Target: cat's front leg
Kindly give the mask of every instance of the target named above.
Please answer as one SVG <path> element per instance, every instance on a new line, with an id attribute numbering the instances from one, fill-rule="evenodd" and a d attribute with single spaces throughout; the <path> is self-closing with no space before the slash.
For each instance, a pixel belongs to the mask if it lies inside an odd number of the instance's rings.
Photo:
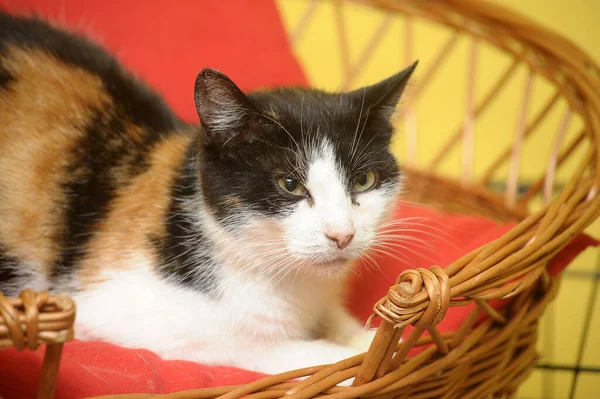
<path id="1" fill-rule="evenodd" d="M 254 358 L 251 365 L 242 365 L 247 368 L 251 368 L 257 371 L 269 374 L 276 374 L 293 370 L 320 365 L 331 364 L 352 357 L 362 352 L 354 348 L 346 347 L 331 342 L 326 340 L 291 340 L 279 343 L 267 348 L 263 348 Z"/>
<path id="2" fill-rule="evenodd" d="M 377 331 L 376 329 L 367 329 L 352 316 L 349 313 L 346 309 L 341 306 L 331 308 L 325 320 L 325 338 L 328 340 L 344 346 L 353 348 L 365 353 L 369 348 Z"/>

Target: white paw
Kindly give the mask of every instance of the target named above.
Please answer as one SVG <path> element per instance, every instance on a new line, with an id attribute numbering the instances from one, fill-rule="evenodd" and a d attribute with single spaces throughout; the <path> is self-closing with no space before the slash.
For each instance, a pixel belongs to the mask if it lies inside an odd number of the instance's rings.
<path id="1" fill-rule="evenodd" d="M 354 377 L 351 378 L 338 383 L 337 386 L 339 386 L 350 387 L 352 384 L 354 380 Z M 306 376 L 302 377 L 296 378 L 297 381 L 301 381 L 305 380 L 309 378 L 309 376 Z"/>
<path id="2" fill-rule="evenodd" d="M 353 336 L 348 344 L 351 347 L 360 350 L 361 352 L 365 352 L 369 349 L 372 342 L 377 332 L 377 329 L 370 329 L 368 330 L 362 330 L 358 333 Z"/>
<path id="3" fill-rule="evenodd" d="M 348 379 L 337 384 L 337 386 L 341 386 L 350 387 L 352 384 L 354 380 L 354 376 L 353 378 Z"/>

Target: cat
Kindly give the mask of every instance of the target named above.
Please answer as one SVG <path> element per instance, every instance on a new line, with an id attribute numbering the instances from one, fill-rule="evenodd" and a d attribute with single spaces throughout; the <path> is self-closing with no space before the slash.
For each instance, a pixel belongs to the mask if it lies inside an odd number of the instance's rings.
<path id="1" fill-rule="evenodd" d="M 339 361 L 367 350 L 373 336 L 344 307 L 345 283 L 355 261 L 370 248 L 402 188 L 402 174 L 389 148 L 393 130 L 390 120 L 416 64 L 376 84 L 346 93 L 332 93 L 306 88 L 278 88 L 245 93 L 228 77 L 214 69 L 203 69 L 196 77 L 193 95 L 200 122 L 197 126 L 182 122 L 156 93 L 128 72 L 102 48 L 87 39 L 39 19 L 0 14 L 0 292 L 11 297 L 26 288 L 70 295 L 77 303 L 76 333 L 79 338 L 101 340 L 124 346 L 147 348 L 167 359 L 182 359 L 272 373 Z"/>

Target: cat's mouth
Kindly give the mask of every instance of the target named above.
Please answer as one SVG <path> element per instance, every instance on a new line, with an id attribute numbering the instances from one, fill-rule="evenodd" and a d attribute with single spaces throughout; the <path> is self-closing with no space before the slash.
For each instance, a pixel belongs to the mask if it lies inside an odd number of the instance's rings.
<path id="1" fill-rule="evenodd" d="M 329 248 L 326 249 L 322 248 L 304 251 L 297 253 L 292 252 L 294 257 L 299 264 L 309 268 L 326 269 L 333 271 L 335 269 L 346 269 L 349 267 L 359 259 L 365 250 L 358 246 L 351 248 L 345 248 L 341 250 Z"/>
<path id="2" fill-rule="evenodd" d="M 338 255 L 336 256 L 331 256 L 323 259 L 319 259 L 313 262 L 314 265 L 320 267 L 329 267 L 333 268 L 340 267 L 344 267 L 354 260 L 346 256 Z"/>

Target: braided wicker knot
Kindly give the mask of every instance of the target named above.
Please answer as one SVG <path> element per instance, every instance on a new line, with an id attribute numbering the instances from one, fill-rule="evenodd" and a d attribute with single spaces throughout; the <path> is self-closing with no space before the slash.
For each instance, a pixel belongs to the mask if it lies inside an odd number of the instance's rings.
<path id="1" fill-rule="evenodd" d="M 407 270 L 399 275 L 395 285 L 391 286 L 387 295 L 374 305 L 374 314 L 391 323 L 398 329 L 409 324 L 425 329 L 430 329 L 436 326 L 444 317 L 447 312 L 450 302 L 450 293 L 449 278 L 442 268 L 435 266 L 428 269 L 419 268 L 415 270 Z"/>
<path id="2" fill-rule="evenodd" d="M 8 338 L 17 350 L 21 350 L 26 347 L 31 350 L 37 349 L 40 344 L 38 341 L 38 319 L 39 311 L 46 303 L 49 296 L 47 292 L 43 292 L 37 293 L 31 290 L 27 289 L 22 291 L 19 296 L 23 304 L 23 312 L 21 312 L 13 306 L 9 300 L 0 293 L 0 315 L 3 323 L 0 323 L 0 327 L 4 324 L 8 330 Z M 24 320 L 25 332 L 23 329 L 23 322 Z"/>

